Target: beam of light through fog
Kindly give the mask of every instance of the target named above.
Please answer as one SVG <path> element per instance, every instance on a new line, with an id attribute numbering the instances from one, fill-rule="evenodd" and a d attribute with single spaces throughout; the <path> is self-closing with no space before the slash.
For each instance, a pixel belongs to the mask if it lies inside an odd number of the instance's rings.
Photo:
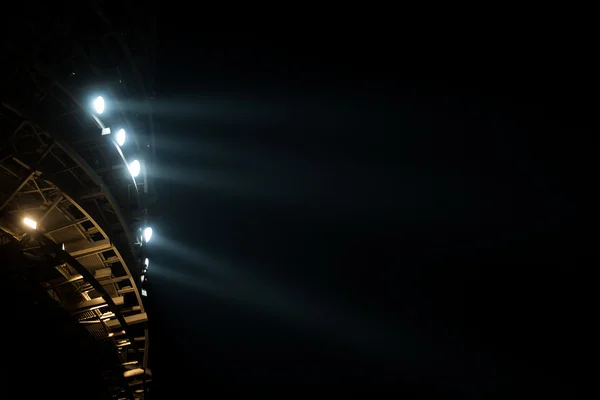
<path id="1" fill-rule="evenodd" d="M 450 229 L 453 222 L 459 222 L 465 232 L 477 233 L 482 225 L 505 224 L 513 219 L 511 191 L 487 176 L 459 175 L 459 171 L 445 170 L 432 175 L 429 168 L 413 168 L 393 166 L 373 166 L 350 161 L 304 159 L 298 154 L 288 154 L 254 146 L 236 146 L 202 139 L 191 135 L 180 137 L 169 135 L 161 139 L 161 146 L 169 149 L 167 158 L 177 162 L 159 162 L 150 174 L 160 182 L 166 182 L 176 189 L 195 190 L 251 202 L 294 208 L 315 213 L 322 221 L 350 218 L 355 221 L 368 220 L 388 221 L 396 217 L 407 223 L 418 221 L 422 228 L 428 225 L 447 225 Z"/>
<path id="2" fill-rule="evenodd" d="M 348 165 L 329 166 L 290 161 L 279 164 L 268 162 L 270 155 L 264 154 L 262 163 L 238 161 L 238 167 L 228 167 L 188 165 L 173 163 L 162 163 L 153 168 L 151 176 L 159 181 L 184 189 L 198 190 L 248 201 L 261 202 L 278 206 L 290 206 L 313 210 L 327 219 L 341 217 L 388 219 L 400 211 L 408 222 L 419 218 L 425 223 L 442 218 L 455 218 L 465 212 L 479 212 L 485 220 L 494 216 L 500 221 L 504 218 L 501 208 L 491 214 L 477 206 L 488 203 L 491 195 L 496 199 L 502 199 L 509 194 L 496 191 L 472 193 L 468 199 L 463 188 L 471 184 L 463 177 L 452 176 L 438 177 L 419 175 L 410 170 L 389 172 L 389 170 Z"/>
<path id="3" fill-rule="evenodd" d="M 186 264 L 197 268 L 190 274 L 161 265 L 153 265 L 153 275 L 167 283 L 189 286 L 202 295 L 256 309 L 270 314 L 301 330 L 350 346 L 359 352 L 375 352 L 388 359 L 409 362 L 421 374 L 434 373 L 438 377 L 447 376 L 462 375 L 467 363 L 473 360 L 461 360 L 455 350 L 435 338 L 443 337 L 443 331 L 435 333 L 423 331 L 416 320 L 407 315 L 398 314 L 398 320 L 391 324 L 383 324 L 350 311 L 343 304 L 337 304 L 333 298 L 325 298 L 316 293 L 304 294 L 254 275 L 248 267 L 234 267 L 198 250 L 161 238 L 156 245 L 162 247 L 174 261 L 181 260 Z"/>
<path id="4" fill-rule="evenodd" d="M 233 94 L 182 96 L 172 99 L 155 100 L 152 107 L 157 112 L 193 120 L 191 132 L 175 132 L 155 138 L 162 154 L 149 174 L 158 180 L 191 189 L 198 189 L 251 201 L 268 202 L 275 205 L 304 207 L 325 210 L 329 217 L 349 216 L 387 218 L 401 210 L 411 219 L 423 214 L 427 220 L 448 216 L 467 209 L 476 210 L 462 194 L 465 187 L 479 188 L 489 186 L 489 182 L 476 182 L 464 171 L 443 171 L 444 176 L 430 176 L 431 162 L 443 162 L 435 155 L 415 158 L 415 154 L 425 154 L 414 147 L 423 146 L 428 153 L 441 147 L 422 142 L 414 123 L 410 108 L 403 101 L 401 109 L 396 108 L 392 120 L 388 121 L 375 100 L 350 104 L 340 97 L 323 99 L 279 93 L 257 96 L 253 93 L 237 93 Z M 385 149 L 397 159 L 406 159 L 406 168 L 389 162 L 380 153 L 383 143 L 402 142 Z M 269 144 L 285 132 L 284 147 L 260 146 L 262 135 L 266 130 Z M 370 129 L 368 143 L 356 143 L 356 126 Z M 361 150 L 345 154 L 344 145 L 352 142 L 352 148 Z M 494 198 L 500 198 L 503 193 L 493 193 Z M 145 107 L 142 103 L 131 107 Z M 254 145 L 247 143 L 250 138 Z"/>
<path id="5" fill-rule="evenodd" d="M 321 220 L 337 216 L 388 220 L 400 209 L 403 219 L 431 221 L 461 214 L 455 211 L 472 206 L 461 194 L 460 188 L 468 186 L 479 187 L 466 179 L 462 171 L 444 171 L 448 176 L 429 176 L 430 164 L 438 154 L 425 158 L 413 146 L 432 146 L 419 141 L 418 133 L 410 129 L 399 130 L 383 121 L 373 105 L 360 110 L 361 117 L 370 112 L 367 123 L 360 121 L 357 126 L 373 128 L 369 143 L 347 146 L 356 150 L 347 154 L 342 147 L 356 138 L 352 129 L 356 116 L 327 105 L 286 98 L 279 102 L 268 101 L 236 100 L 226 96 L 198 96 L 152 103 L 157 116 L 173 117 L 189 130 L 191 125 L 195 131 L 175 132 L 155 138 L 162 152 L 150 174 L 154 178 L 186 193 L 196 196 L 204 191 L 245 201 L 257 201 L 297 208 L 307 207 Z M 153 263 L 152 273 L 167 283 L 186 285 L 207 296 L 267 312 L 301 329 L 365 352 L 376 352 L 392 360 L 407 360 L 423 373 L 433 373 L 441 377 L 457 376 L 478 362 L 460 359 L 442 329 L 432 333 L 410 316 L 399 315 L 397 320 L 385 324 L 366 317 L 331 298 L 291 289 L 252 273 L 250 267 L 224 262 L 195 247 L 158 237 L 154 244 L 171 257 L 176 269 Z M 390 149 L 390 154 L 407 157 L 406 168 L 391 164 L 377 154 L 368 153 L 370 144 L 379 150 L 389 131 L 394 135 L 401 135 L 404 145 Z M 287 136 L 277 148 L 277 138 L 283 131 Z M 194 271 L 182 270 L 189 265 Z M 132 103 L 130 107 L 146 107 Z M 179 208 L 174 202 L 168 207 Z M 177 199 L 185 204 L 189 199 Z M 266 139 L 261 143 L 263 133 Z"/>
<path id="6" fill-rule="evenodd" d="M 278 93 L 262 94 L 254 92 L 237 92 L 232 95 L 220 93 L 200 95 L 196 94 L 174 98 L 153 99 L 151 103 L 131 100 L 119 105 L 124 111 L 141 113 L 148 112 L 151 108 L 154 115 L 158 117 L 171 117 L 183 120 L 189 119 L 199 123 L 219 122 L 225 124 L 267 123 L 272 124 L 287 121 L 292 113 L 308 114 L 313 118 L 318 118 L 324 125 L 333 126 L 338 122 L 339 113 L 347 113 L 356 108 L 356 105 L 343 104 L 343 99 L 337 98 L 328 100 L 322 96 L 317 97 L 295 95 L 287 93 Z M 360 107 L 362 112 L 371 110 L 375 113 L 378 109 L 373 99 L 366 99 Z"/>
<path id="7" fill-rule="evenodd" d="M 207 158 L 220 161 L 212 164 L 202 158 L 205 150 L 200 150 L 195 158 L 188 149 L 203 149 L 202 144 L 173 139 L 182 153 L 179 157 L 177 163 L 159 163 L 151 172 L 152 178 L 188 189 L 200 189 L 229 196 L 294 206 L 325 207 L 337 213 L 384 214 L 395 209 L 398 205 L 394 193 L 403 192 L 401 207 L 418 209 L 432 196 L 428 177 L 416 177 L 407 170 L 405 177 L 393 179 L 391 171 L 382 168 L 368 168 L 349 164 L 333 166 L 296 160 L 278 160 L 281 156 L 262 153 L 246 158 L 239 152 L 215 151 Z M 186 162 L 185 153 L 199 162 Z M 200 166 L 203 162 L 208 163 L 204 168 Z"/>

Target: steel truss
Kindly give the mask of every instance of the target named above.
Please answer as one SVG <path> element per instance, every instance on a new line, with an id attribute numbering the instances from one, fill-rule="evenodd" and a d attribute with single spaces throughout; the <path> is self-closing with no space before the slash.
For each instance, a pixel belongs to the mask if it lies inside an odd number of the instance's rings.
<path id="1" fill-rule="evenodd" d="M 143 398 L 151 380 L 148 355 L 149 341 L 146 310 L 140 292 L 144 253 L 137 240 L 138 231 L 148 220 L 148 211 L 157 197 L 151 177 L 154 155 L 153 89 L 155 28 L 150 4 L 142 14 L 129 2 L 88 2 L 74 4 L 67 14 L 49 7 L 13 13 L 15 25 L 6 38 L 1 66 L 0 106 L 0 245 L 17 244 L 24 257 L 49 263 L 56 273 L 39 282 L 49 296 L 61 305 L 98 341 L 111 343 L 119 362 L 115 367 L 122 379 L 111 383 L 115 398 Z M 112 121 L 126 126 L 131 144 L 127 151 L 144 162 L 143 176 L 136 182 L 127 171 L 127 155 L 109 138 L 102 136 L 87 103 L 89 97 L 99 90 L 113 103 Z M 23 224 L 24 217 L 37 221 L 36 230 Z M 30 23 L 26 33 L 23 28 L 25 20 Z"/>

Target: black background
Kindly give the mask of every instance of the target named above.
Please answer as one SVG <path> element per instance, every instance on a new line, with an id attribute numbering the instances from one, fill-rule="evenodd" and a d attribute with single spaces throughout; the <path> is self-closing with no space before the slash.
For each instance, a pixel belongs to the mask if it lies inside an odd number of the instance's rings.
<path id="1" fill-rule="evenodd" d="M 573 245 L 576 208 L 568 201 L 579 184 L 580 150 L 594 108 L 587 98 L 586 53 L 547 37 L 509 42 L 503 39 L 468 43 L 439 35 L 429 44 L 387 32 L 275 34 L 197 32 L 194 24 L 178 15 L 159 18 L 159 51 L 155 106 L 160 129 L 157 139 L 159 200 L 149 287 L 150 342 L 155 398 L 168 398 L 177 392 L 198 395 L 214 386 L 222 391 L 273 390 L 283 394 L 320 384 L 342 390 L 368 386 L 370 390 L 451 394 L 511 393 L 563 390 L 572 394 L 578 348 L 576 280 L 578 257 Z"/>

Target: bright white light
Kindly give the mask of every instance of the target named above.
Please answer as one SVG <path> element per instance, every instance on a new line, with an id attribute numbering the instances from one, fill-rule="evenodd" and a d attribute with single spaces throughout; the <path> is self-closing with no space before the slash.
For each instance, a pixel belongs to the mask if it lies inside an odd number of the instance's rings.
<path id="1" fill-rule="evenodd" d="M 65 250 L 65 246 L 63 242 L 61 247 L 63 251 Z"/>
<path id="2" fill-rule="evenodd" d="M 141 282 L 143 283 L 145 280 L 145 275 L 141 275 Z"/>
<path id="3" fill-rule="evenodd" d="M 28 226 L 34 229 L 38 228 L 37 227 L 37 222 L 28 218 L 24 218 L 23 222 Z"/>
<path id="4" fill-rule="evenodd" d="M 149 264 L 149 259 L 147 258 L 145 258 L 144 262 L 145 268 L 148 268 Z"/>
<path id="5" fill-rule="evenodd" d="M 98 114 L 102 114 L 104 111 L 105 106 L 103 97 L 101 96 L 99 96 L 94 100 L 93 105 L 94 109 Z"/>
<path id="6" fill-rule="evenodd" d="M 117 144 L 122 147 L 124 145 L 126 137 L 126 131 L 122 128 L 117 131 L 116 138 Z"/>
<path id="7" fill-rule="evenodd" d="M 140 172 L 141 166 L 139 161 L 137 160 L 133 160 L 129 165 L 129 170 L 131 174 L 134 178 L 138 176 Z"/>
<path id="8" fill-rule="evenodd" d="M 153 232 L 152 228 L 150 227 L 148 227 L 144 229 L 143 233 L 145 241 L 145 242 L 149 242 L 152 236 Z"/>
<path id="9" fill-rule="evenodd" d="M 145 289 L 142 289 L 141 291 L 141 295 L 145 297 L 147 297 L 147 293 Z"/>

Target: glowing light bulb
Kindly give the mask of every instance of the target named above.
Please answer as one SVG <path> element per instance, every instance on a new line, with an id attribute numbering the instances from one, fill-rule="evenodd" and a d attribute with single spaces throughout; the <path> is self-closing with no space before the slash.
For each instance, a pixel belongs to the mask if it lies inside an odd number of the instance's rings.
<path id="1" fill-rule="evenodd" d="M 105 106 L 104 100 L 102 96 L 98 96 L 94 101 L 93 104 L 94 110 L 95 110 L 97 114 L 101 114 L 104 112 Z"/>
<path id="2" fill-rule="evenodd" d="M 137 160 L 133 160 L 129 165 L 129 170 L 131 174 L 134 178 L 138 176 L 140 172 L 141 168 L 141 165 L 139 161 Z"/>
<path id="3" fill-rule="evenodd" d="M 117 144 L 121 147 L 124 145 L 126 138 L 126 131 L 122 128 L 118 130 L 116 136 L 116 140 Z"/>
<path id="4" fill-rule="evenodd" d="M 32 228 L 32 229 L 36 229 L 37 227 L 37 222 L 28 218 L 24 218 L 23 220 L 24 224 Z"/>
<path id="5" fill-rule="evenodd" d="M 144 238 L 146 242 L 149 242 L 152 236 L 153 232 L 153 231 L 151 227 L 146 227 L 143 232 Z"/>

